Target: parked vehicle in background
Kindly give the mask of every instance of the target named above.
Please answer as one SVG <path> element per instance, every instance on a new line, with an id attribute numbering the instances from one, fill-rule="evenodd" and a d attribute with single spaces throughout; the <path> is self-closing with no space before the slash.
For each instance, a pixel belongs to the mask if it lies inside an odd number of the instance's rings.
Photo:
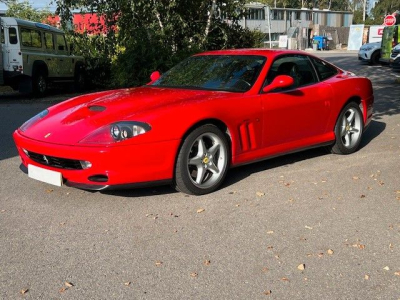
<path id="1" fill-rule="evenodd" d="M 32 92 L 38 96 L 42 96 L 46 93 L 49 82 L 74 82 L 78 89 L 83 89 L 85 81 L 85 65 L 84 58 L 80 56 L 76 56 L 71 53 L 72 47 L 68 47 L 65 37 L 64 32 L 54 27 L 45 24 L 7 17 L 1 17 L 1 26 L 0 77 L 0 85 L 9 85 L 15 90 L 26 93 Z"/>
<path id="2" fill-rule="evenodd" d="M 358 54 L 358 58 L 359 60 L 367 62 L 371 64 L 375 64 L 379 63 L 379 61 L 381 54 L 381 42 L 376 42 L 372 43 L 368 43 L 361 46 L 359 51 Z"/>
<path id="3" fill-rule="evenodd" d="M 390 62 L 390 66 L 396 71 L 400 71 L 400 43 L 393 48 L 389 62 Z"/>
<path id="4" fill-rule="evenodd" d="M 381 56 L 380 61 L 387 64 L 389 63 L 390 58 L 393 47 L 397 45 L 400 41 L 400 26 L 396 25 L 394 26 L 387 26 L 384 28 L 381 46 Z"/>

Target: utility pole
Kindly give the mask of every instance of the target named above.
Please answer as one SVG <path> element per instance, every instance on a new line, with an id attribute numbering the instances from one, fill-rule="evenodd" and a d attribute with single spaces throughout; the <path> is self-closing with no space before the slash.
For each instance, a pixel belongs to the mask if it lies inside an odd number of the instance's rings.
<path id="1" fill-rule="evenodd" d="M 363 3 L 363 22 L 365 23 L 366 8 L 366 1 L 368 0 L 364 0 Z"/>

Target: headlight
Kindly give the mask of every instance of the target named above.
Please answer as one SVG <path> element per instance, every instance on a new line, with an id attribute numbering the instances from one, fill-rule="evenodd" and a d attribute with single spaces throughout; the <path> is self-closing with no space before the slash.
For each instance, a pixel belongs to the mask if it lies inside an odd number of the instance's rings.
<path id="1" fill-rule="evenodd" d="M 137 122 L 123 121 L 114 123 L 104 126 L 85 137 L 80 143 L 87 144 L 111 144 L 117 142 L 123 141 L 142 134 L 147 132 L 152 129 L 147 123 Z"/>
<path id="2" fill-rule="evenodd" d="M 48 109 L 46 109 L 33 117 L 24 123 L 20 128 L 21 131 L 24 132 L 28 129 L 34 124 L 41 119 L 42 119 L 49 113 Z"/>

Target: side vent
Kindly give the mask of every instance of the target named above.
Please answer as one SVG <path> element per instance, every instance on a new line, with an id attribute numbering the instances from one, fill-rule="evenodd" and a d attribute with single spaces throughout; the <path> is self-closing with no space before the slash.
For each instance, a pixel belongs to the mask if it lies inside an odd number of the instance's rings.
<path id="1" fill-rule="evenodd" d="M 243 151 L 247 151 L 252 150 L 257 148 L 257 143 L 255 133 L 255 127 L 253 122 L 246 122 L 242 124 L 241 124 L 239 128 L 241 147 Z"/>

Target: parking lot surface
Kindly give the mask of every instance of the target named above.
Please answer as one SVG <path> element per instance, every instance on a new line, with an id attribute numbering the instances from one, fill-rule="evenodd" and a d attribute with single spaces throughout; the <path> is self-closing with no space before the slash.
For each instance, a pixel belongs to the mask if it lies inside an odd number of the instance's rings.
<path id="1" fill-rule="evenodd" d="M 386 67 L 360 64 L 355 53 L 318 53 L 318 55 L 345 69 L 370 78 L 373 82 L 375 97 L 375 116 L 358 152 L 347 156 L 329 154 L 323 148 L 272 159 L 230 170 L 223 188 L 211 194 L 197 197 L 184 195 L 167 186 L 143 189 L 98 193 L 65 187 L 59 188 L 30 179 L 19 169 L 20 161 L 12 140 L 12 132 L 26 120 L 50 105 L 75 95 L 57 91 L 42 99 L 32 99 L 10 92 L 0 92 L 0 299 L 400 299 L 400 83 L 395 82 L 396 74 Z"/>

